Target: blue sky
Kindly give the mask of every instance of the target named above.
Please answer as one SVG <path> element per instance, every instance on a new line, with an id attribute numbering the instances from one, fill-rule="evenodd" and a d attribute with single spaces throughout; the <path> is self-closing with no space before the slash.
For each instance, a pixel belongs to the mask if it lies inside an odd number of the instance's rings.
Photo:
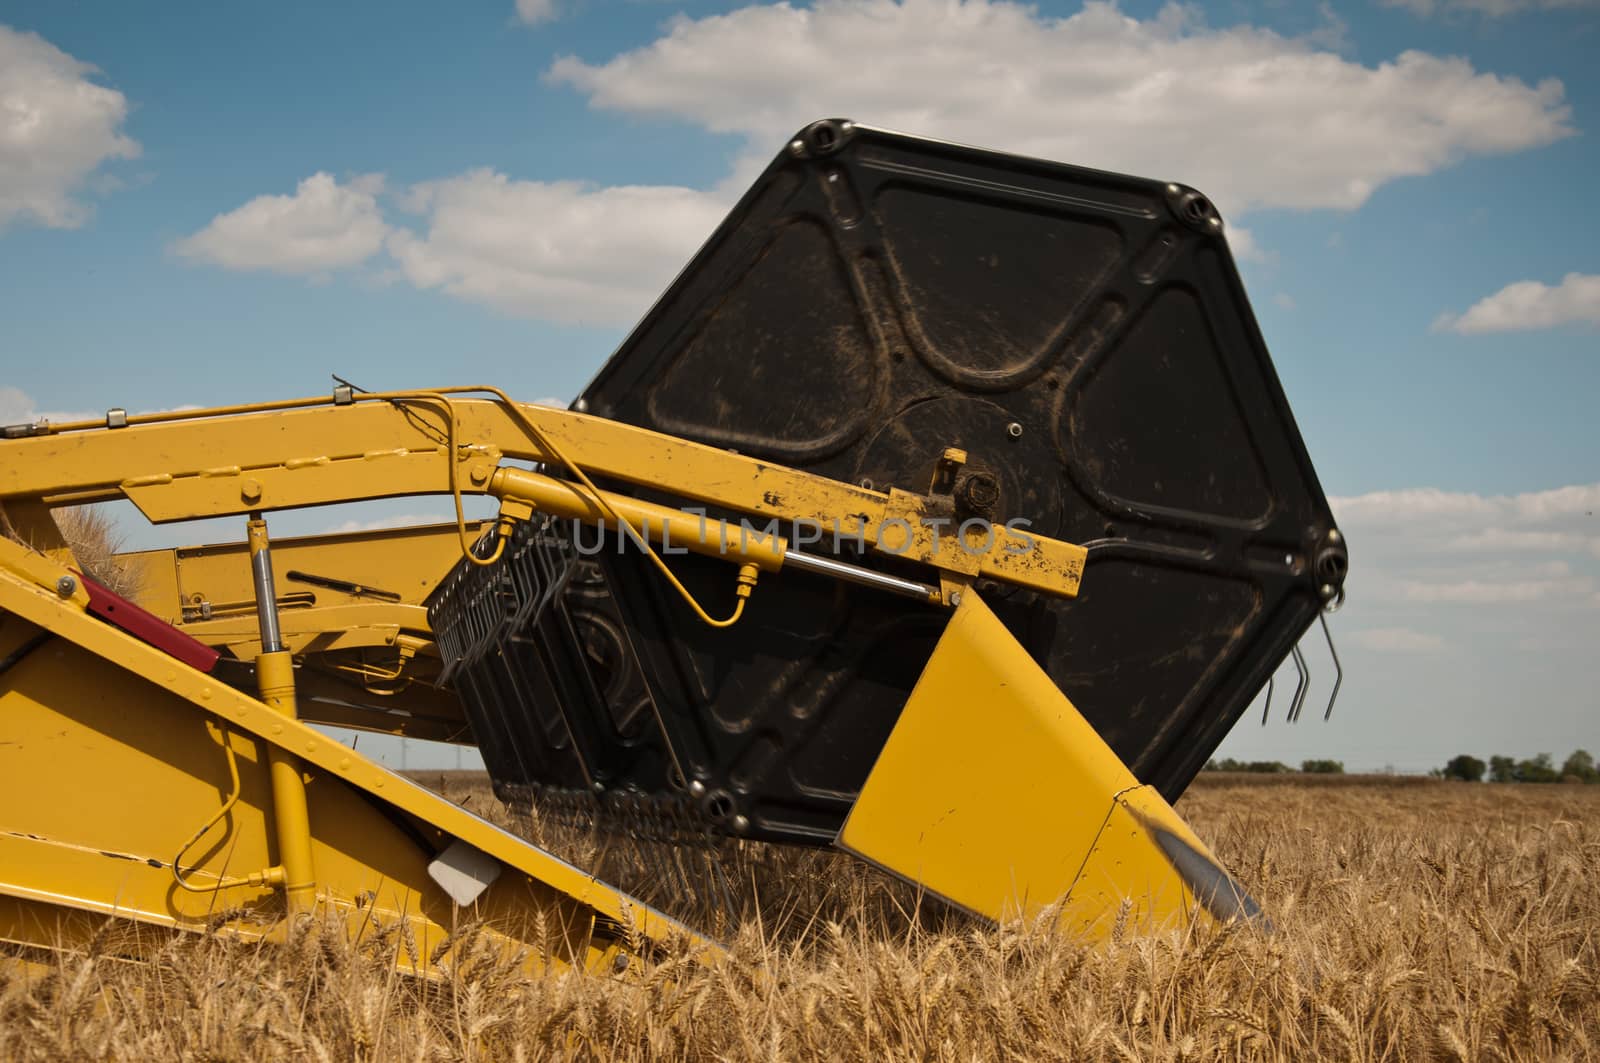
<path id="1" fill-rule="evenodd" d="M 0 28 L 0 419 L 322 393 L 333 371 L 372 388 L 489 381 L 530 399 L 575 394 L 791 129 L 820 114 L 1197 184 L 1223 206 L 1258 316 L 1318 470 L 1352 542 L 1351 604 L 1333 620 L 1348 678 L 1332 723 L 1242 725 L 1221 752 L 1232 756 L 1341 757 L 1353 767 L 1422 770 L 1456 753 L 1599 750 L 1600 434 L 1600 273 L 1593 175 L 1598 172 L 1600 6 L 1593 0 L 1270 0 L 1197 5 L 868 2 L 786 6 L 537 0 L 450 4 L 148 5 L 3 1 Z M 208 533 L 206 528 L 134 532 L 137 546 Z M 288 519 L 288 530 L 319 530 L 347 518 L 319 513 Z M 1330 678 L 1324 650 L 1311 644 L 1319 695 Z"/>

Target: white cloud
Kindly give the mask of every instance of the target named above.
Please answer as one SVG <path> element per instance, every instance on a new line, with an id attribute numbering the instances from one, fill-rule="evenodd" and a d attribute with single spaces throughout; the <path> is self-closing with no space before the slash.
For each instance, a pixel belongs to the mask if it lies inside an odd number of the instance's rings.
<path id="1" fill-rule="evenodd" d="M 553 20 L 558 14 L 554 0 L 516 0 L 515 7 L 516 15 L 519 21 L 527 25 L 534 25 Z"/>
<path id="2" fill-rule="evenodd" d="M 1481 15 L 1492 18 L 1501 18 L 1534 11 L 1575 10 L 1600 6 L 1600 0 L 1381 0 L 1386 6 L 1403 8 L 1422 18 L 1443 13 L 1465 13 Z"/>
<path id="3" fill-rule="evenodd" d="M 361 264 L 380 250 L 388 230 L 377 201 L 383 182 L 380 176 L 368 175 L 355 178 L 342 185 L 328 173 L 319 172 L 301 181 L 293 195 L 263 195 L 215 218 L 198 232 L 175 243 L 175 250 L 185 257 L 238 270 L 263 269 L 286 274 L 315 274 Z"/>
<path id="4" fill-rule="evenodd" d="M 1443 314 L 1434 322 L 1435 331 L 1448 330 L 1463 334 L 1556 328 L 1565 325 L 1600 325 L 1600 275 L 1569 273 L 1554 287 L 1534 280 L 1516 282 L 1477 302 L 1461 315 Z"/>
<path id="5" fill-rule="evenodd" d="M 408 280 L 419 288 L 434 288 L 508 313 L 578 324 L 628 323 L 638 318 L 720 221 L 730 204 L 721 194 L 667 186 L 598 187 L 574 182 L 517 181 L 486 169 L 414 187 L 407 203 L 426 216 L 426 233 L 395 230 L 387 246 Z"/>
<path id="6" fill-rule="evenodd" d="M 43 420 L 53 423 L 65 423 L 103 417 L 106 411 L 60 411 L 40 410 L 35 400 L 19 388 L 12 386 L 0 386 L 0 425 L 31 423 Z"/>
<path id="7" fill-rule="evenodd" d="M 1405 600 L 1426 603 L 1497 604 L 1519 602 L 1530 602 L 1558 598 L 1584 597 L 1590 594 L 1593 584 L 1589 579 L 1502 580 L 1498 581 L 1469 579 L 1452 582 L 1402 581 L 1401 588 Z"/>
<path id="8" fill-rule="evenodd" d="M 1032 7 L 995 0 L 951 4 L 937 0 L 821 0 L 812 8 L 762 4 L 699 19 L 677 18 L 657 41 L 595 65 L 567 56 L 554 63 L 548 77 L 586 92 L 595 107 L 638 115 L 686 119 L 714 132 L 741 134 L 765 155 L 774 141 L 820 115 L 842 116 L 910 132 L 1194 184 L 1234 213 L 1256 206 L 1356 208 L 1388 180 L 1431 173 L 1467 155 L 1513 152 L 1545 144 L 1573 133 L 1561 83 L 1550 79 L 1534 85 L 1476 71 L 1467 60 L 1408 51 L 1373 67 L 1351 61 L 1311 43 L 1249 26 L 1208 29 L 1191 8 L 1172 5 L 1143 21 L 1095 0 L 1065 19 L 1042 16 Z"/>
<path id="9" fill-rule="evenodd" d="M 486 168 L 420 184 L 399 198 L 422 217 L 413 225 L 387 229 L 374 200 L 319 173 L 293 197 L 262 197 L 219 219 L 180 246 L 191 255 L 234 267 L 309 273 L 365 260 L 382 243 L 392 260 L 375 271 L 374 283 L 399 278 L 508 313 L 580 324 L 624 324 L 638 319 L 790 132 L 815 117 L 836 114 L 924 135 L 1196 184 L 1234 212 L 1254 207 L 1355 208 L 1390 179 L 1430 173 L 1464 156 L 1528 149 L 1573 134 L 1562 86 L 1479 73 L 1465 60 L 1410 51 L 1373 67 L 1347 60 L 1321 44 L 1339 29 L 1330 12 L 1326 31 L 1296 40 L 1249 26 L 1209 29 L 1190 8 L 1174 5 L 1143 21 L 1096 0 L 1068 18 L 1053 18 L 1007 0 L 820 0 L 815 6 L 757 5 L 699 19 L 678 16 L 654 42 L 594 64 L 570 56 L 555 61 L 546 78 L 588 93 L 592 107 L 681 121 L 744 139 L 726 178 L 713 189 L 522 181 Z M 1229 226 L 1230 245 L 1241 261 L 1272 262 L 1245 227 Z M 523 20 L 548 17 L 556 0 L 537 0 L 517 8 Z M 280 220 L 304 215 L 305 239 Z"/>
<path id="10" fill-rule="evenodd" d="M 413 512 L 366 520 L 349 519 L 327 527 L 316 534 L 345 534 L 394 529 L 398 528 L 426 526 L 450 522 L 454 517 L 430 513 Z M 480 519 L 468 516 L 469 520 Z"/>
<path id="11" fill-rule="evenodd" d="M 1237 225 L 1230 225 L 1226 230 L 1226 238 L 1235 260 L 1262 263 L 1275 262 L 1276 256 L 1259 245 L 1250 230 Z"/>
<path id="12" fill-rule="evenodd" d="M 82 183 L 107 160 L 137 157 L 140 145 L 120 131 L 129 109 L 124 94 L 89 80 L 96 68 L 63 52 L 39 36 L 0 26 L 0 228 L 15 218 L 29 218 L 50 227 L 76 227 L 88 217 L 89 207 L 75 196 Z"/>
<path id="13" fill-rule="evenodd" d="M 1423 653 L 1436 652 L 1444 648 L 1445 642 L 1440 636 L 1418 631 L 1405 627 L 1386 627 L 1356 631 L 1348 636 L 1349 640 L 1359 647 L 1381 653 Z"/>
<path id="14" fill-rule="evenodd" d="M 1510 495 L 1486 495 L 1468 492 L 1449 492 L 1434 488 L 1420 488 L 1373 492 L 1358 496 L 1329 498 L 1340 524 L 1354 522 L 1385 527 L 1424 521 L 1462 522 L 1475 519 L 1491 521 L 1541 521 L 1574 516 L 1591 516 L 1600 509 L 1600 483 Z"/>
<path id="15" fill-rule="evenodd" d="M 1330 500 L 1352 550 L 1352 593 L 1395 602 L 1428 606 L 1483 605 L 1553 608 L 1588 607 L 1600 572 L 1600 483 L 1508 495 L 1493 495 L 1425 489 L 1387 491 Z"/>
<path id="16" fill-rule="evenodd" d="M 21 389 L 14 386 L 0 386 L 0 426 L 45 421 L 55 425 L 88 420 L 103 421 L 108 413 L 105 409 L 90 411 L 61 411 L 40 409 L 36 400 Z M 183 404 L 159 409 L 139 409 L 126 411 L 132 416 L 153 413 L 186 411 L 202 408 L 194 404 Z"/>
<path id="17" fill-rule="evenodd" d="M 1570 532 L 1513 530 L 1496 527 L 1490 527 L 1481 531 L 1460 535 L 1444 543 L 1444 549 L 1463 552 L 1516 553 L 1539 552 L 1583 552 L 1600 558 L 1600 535 L 1586 535 Z"/>

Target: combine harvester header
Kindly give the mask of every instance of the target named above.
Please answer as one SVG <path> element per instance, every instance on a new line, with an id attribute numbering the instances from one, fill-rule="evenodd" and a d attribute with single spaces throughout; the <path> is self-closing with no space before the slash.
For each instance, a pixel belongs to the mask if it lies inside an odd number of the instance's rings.
<path id="1" fill-rule="evenodd" d="M 665 839 L 724 837 L 843 848 L 980 915 L 1009 919 L 1057 902 L 1070 929 L 1103 936 L 1119 918 L 1148 929 L 1259 912 L 1170 807 L 1290 651 L 1342 591 L 1347 555 L 1267 355 L 1212 204 L 1188 187 L 996 154 L 825 119 L 791 140 L 569 411 L 521 404 L 488 387 L 368 393 L 341 382 L 331 397 L 8 429 L 0 451 L 0 670 L 0 938 L 43 948 L 80 941 L 113 915 L 161 927 L 279 936 L 284 914 L 316 911 L 402 932 L 402 966 L 425 972 L 447 959 L 463 908 L 531 964 L 613 969 L 683 929 L 623 894 L 409 782 L 308 726 L 313 722 L 478 746 L 504 801 Z M 86 577 L 50 512 L 121 498 L 154 523 L 231 515 L 246 535 L 236 544 L 125 554 L 139 585 L 135 604 Z M 456 499 L 454 525 L 268 541 L 272 510 L 444 492 Z M 496 497 L 498 518 L 480 525 L 460 518 L 463 494 Z"/>

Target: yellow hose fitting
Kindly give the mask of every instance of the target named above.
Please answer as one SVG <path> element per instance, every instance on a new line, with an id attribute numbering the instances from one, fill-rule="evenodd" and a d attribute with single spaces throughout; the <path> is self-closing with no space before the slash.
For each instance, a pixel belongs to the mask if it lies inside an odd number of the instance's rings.
<path id="1" fill-rule="evenodd" d="M 741 565 L 738 575 L 738 584 L 736 588 L 736 594 L 740 600 L 748 599 L 756 585 L 759 574 L 759 567 L 752 562 Z"/>
<path id="2" fill-rule="evenodd" d="M 530 520 L 536 512 L 535 506 L 522 499 L 502 497 L 495 527 L 497 542 L 493 557 L 498 558 L 504 549 L 504 544 L 510 540 L 518 524 Z"/>

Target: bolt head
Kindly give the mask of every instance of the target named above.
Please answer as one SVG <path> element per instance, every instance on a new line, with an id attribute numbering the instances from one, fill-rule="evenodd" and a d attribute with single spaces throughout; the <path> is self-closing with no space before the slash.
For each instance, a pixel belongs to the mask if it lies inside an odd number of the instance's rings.
<path id="1" fill-rule="evenodd" d="M 252 480 L 243 481 L 240 487 L 242 500 L 249 503 L 258 502 L 262 496 L 262 488 L 258 481 Z"/>
<path id="2" fill-rule="evenodd" d="M 76 592 L 77 586 L 77 580 L 72 576 L 66 575 L 59 578 L 56 584 L 56 591 L 61 598 L 69 598 Z"/>
<path id="3" fill-rule="evenodd" d="M 749 830 L 750 824 L 748 817 L 742 814 L 733 817 L 731 825 L 734 832 L 741 835 L 747 834 Z"/>
<path id="4" fill-rule="evenodd" d="M 1000 484 L 990 473 L 980 471 L 965 476 L 956 487 L 955 495 L 958 508 L 963 514 L 970 513 L 986 516 L 990 513 L 999 501 L 1001 491 Z"/>
<path id="5" fill-rule="evenodd" d="M 1023 426 L 1018 422 L 1013 421 L 1008 424 L 1006 429 L 1007 435 L 1014 439 L 1019 438 L 1023 435 Z"/>
<path id="6" fill-rule="evenodd" d="M 958 591 L 953 591 L 950 596 L 950 604 L 953 606 L 960 606 L 962 599 L 962 592 Z"/>
<path id="7" fill-rule="evenodd" d="M 697 779 L 692 781 L 688 785 L 689 793 L 693 796 L 698 798 L 704 795 L 707 789 L 703 781 Z"/>
<path id="8" fill-rule="evenodd" d="M 1342 541 L 1342 534 L 1336 529 L 1332 529 L 1328 532 L 1327 539 L 1328 543 L 1337 543 Z"/>

